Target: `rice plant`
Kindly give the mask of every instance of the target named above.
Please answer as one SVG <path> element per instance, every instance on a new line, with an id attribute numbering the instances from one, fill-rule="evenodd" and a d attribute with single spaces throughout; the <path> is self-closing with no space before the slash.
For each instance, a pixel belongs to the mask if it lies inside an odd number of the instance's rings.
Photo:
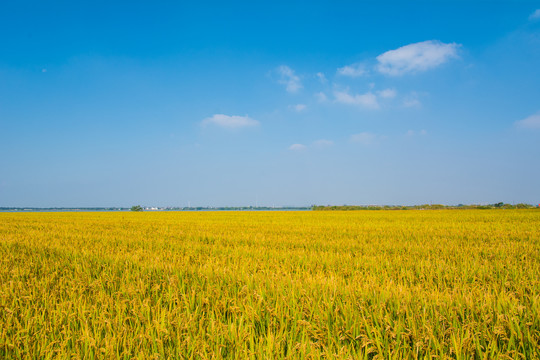
<path id="1" fill-rule="evenodd" d="M 540 210 L 435 210 L 431 211 L 325 212 L 236 212 L 0 213 L 0 359 L 418 359 L 422 358 L 459 359 L 540 359 Z"/>

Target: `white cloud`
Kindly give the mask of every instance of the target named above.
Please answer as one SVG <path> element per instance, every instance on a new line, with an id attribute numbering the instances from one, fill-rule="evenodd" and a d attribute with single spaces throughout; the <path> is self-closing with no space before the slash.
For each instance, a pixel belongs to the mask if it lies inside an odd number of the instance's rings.
<path id="1" fill-rule="evenodd" d="M 417 132 L 417 131 L 412 130 L 408 130 L 405 135 L 409 137 L 411 137 L 417 135 L 417 134 L 423 136 L 427 135 L 427 131 L 425 130 L 421 130 Z"/>
<path id="2" fill-rule="evenodd" d="M 327 80 L 324 74 L 325 73 L 320 72 L 319 71 L 316 75 L 320 82 L 323 83 L 323 84 L 327 82 Z"/>
<path id="3" fill-rule="evenodd" d="M 247 116 L 230 116 L 222 114 L 216 114 L 211 117 L 205 118 L 202 122 L 203 125 L 207 125 L 211 124 L 226 128 L 237 128 L 250 127 L 255 126 L 259 124 L 259 122 Z"/>
<path id="4" fill-rule="evenodd" d="M 302 144 L 292 144 L 289 148 L 289 150 L 296 151 L 300 151 L 306 149 L 306 146 Z"/>
<path id="5" fill-rule="evenodd" d="M 288 149 L 292 151 L 302 151 L 306 150 L 311 147 L 322 148 L 328 147 L 333 145 L 334 143 L 333 141 L 324 139 L 320 139 L 313 142 L 311 146 L 303 145 L 305 144 L 296 143 L 291 145 Z"/>
<path id="6" fill-rule="evenodd" d="M 335 143 L 333 141 L 324 139 L 320 139 L 313 142 L 313 145 L 317 147 L 326 147 L 331 146 Z"/>
<path id="7" fill-rule="evenodd" d="M 380 55 L 376 58 L 379 63 L 377 67 L 378 71 L 384 74 L 395 76 L 410 72 L 416 72 L 425 71 L 436 67 L 457 56 L 457 51 L 460 45 L 455 43 L 450 43 L 446 44 L 436 40 L 430 40 L 411 44 L 396 49 L 388 51 Z"/>
<path id="8" fill-rule="evenodd" d="M 413 91 L 407 96 L 403 99 L 403 106 L 411 108 L 412 107 L 421 107 L 421 103 L 418 99 L 418 95 L 417 93 Z"/>
<path id="9" fill-rule="evenodd" d="M 420 101 L 418 99 L 414 98 L 408 98 L 403 100 L 403 106 L 408 107 L 420 107 L 421 105 Z"/>
<path id="10" fill-rule="evenodd" d="M 351 135 L 350 139 L 352 142 L 359 143 L 363 145 L 370 145 L 376 142 L 378 136 L 374 134 L 369 132 L 362 132 L 355 134 Z"/>
<path id="11" fill-rule="evenodd" d="M 388 88 L 390 89 L 385 89 L 377 92 L 378 96 L 382 98 L 393 98 L 395 97 L 397 93 L 396 90 L 392 89 Z"/>
<path id="12" fill-rule="evenodd" d="M 521 128 L 538 129 L 540 129 L 540 111 L 526 118 L 515 122 L 515 125 Z"/>
<path id="13" fill-rule="evenodd" d="M 321 92 L 317 93 L 315 95 L 316 99 L 317 97 L 318 102 L 326 102 L 328 99 L 325 93 Z"/>
<path id="14" fill-rule="evenodd" d="M 298 112 L 301 112 L 307 108 L 308 107 L 304 104 L 298 104 L 294 105 L 290 105 L 289 108 Z"/>
<path id="15" fill-rule="evenodd" d="M 300 79 L 294 72 L 291 68 L 285 65 L 281 65 L 277 70 L 281 77 L 278 82 L 286 86 L 286 91 L 289 92 L 294 93 L 303 87 L 301 83 Z"/>
<path id="16" fill-rule="evenodd" d="M 533 20 L 540 19 L 540 9 L 536 9 L 529 17 L 529 20 Z"/>
<path id="17" fill-rule="evenodd" d="M 337 73 L 340 75 L 352 77 L 357 77 L 361 76 L 366 75 L 367 72 L 365 67 L 364 64 L 360 63 L 356 63 L 354 64 L 348 65 L 341 68 L 338 68 Z"/>
<path id="18" fill-rule="evenodd" d="M 346 104 L 355 105 L 370 109 L 378 109 L 379 107 L 376 95 L 370 92 L 363 94 L 351 94 L 347 91 L 349 90 L 341 91 L 334 91 L 335 102 Z"/>

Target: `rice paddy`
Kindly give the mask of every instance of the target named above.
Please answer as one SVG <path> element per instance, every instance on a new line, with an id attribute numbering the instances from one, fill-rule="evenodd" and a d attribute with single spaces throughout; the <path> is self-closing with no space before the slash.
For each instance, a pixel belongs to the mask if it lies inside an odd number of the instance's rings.
<path id="1" fill-rule="evenodd" d="M 421 358 L 458 359 L 540 359 L 540 210 L 454 210 L 412 211 L 286 212 L 160 212 L 0 213 L 0 359 L 417 359 Z"/>

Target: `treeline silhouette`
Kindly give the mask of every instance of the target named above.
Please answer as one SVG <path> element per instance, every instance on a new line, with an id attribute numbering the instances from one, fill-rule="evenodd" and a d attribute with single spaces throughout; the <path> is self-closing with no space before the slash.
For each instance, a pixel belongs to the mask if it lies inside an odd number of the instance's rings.
<path id="1" fill-rule="evenodd" d="M 499 203 L 484 205 L 465 205 L 461 204 L 457 205 L 427 204 L 410 206 L 396 205 L 327 205 L 325 206 L 315 205 L 311 208 L 315 211 L 350 210 L 430 210 L 453 209 L 527 209 L 538 208 L 538 206 L 534 206 L 530 204 L 521 203 L 513 205 L 500 202 Z"/>

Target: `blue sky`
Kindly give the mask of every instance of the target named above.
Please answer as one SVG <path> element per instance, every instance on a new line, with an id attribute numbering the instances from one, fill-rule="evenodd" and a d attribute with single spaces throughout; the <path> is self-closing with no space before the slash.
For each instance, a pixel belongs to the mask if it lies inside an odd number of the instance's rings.
<path id="1" fill-rule="evenodd" d="M 233 3 L 67 2 L 16 2 L 2 2 L 0 9 L 0 206 L 72 207 L 83 206 L 183 206 L 353 204 L 380 204 L 540 202 L 540 1 L 418 2 L 237 2 Z"/>

